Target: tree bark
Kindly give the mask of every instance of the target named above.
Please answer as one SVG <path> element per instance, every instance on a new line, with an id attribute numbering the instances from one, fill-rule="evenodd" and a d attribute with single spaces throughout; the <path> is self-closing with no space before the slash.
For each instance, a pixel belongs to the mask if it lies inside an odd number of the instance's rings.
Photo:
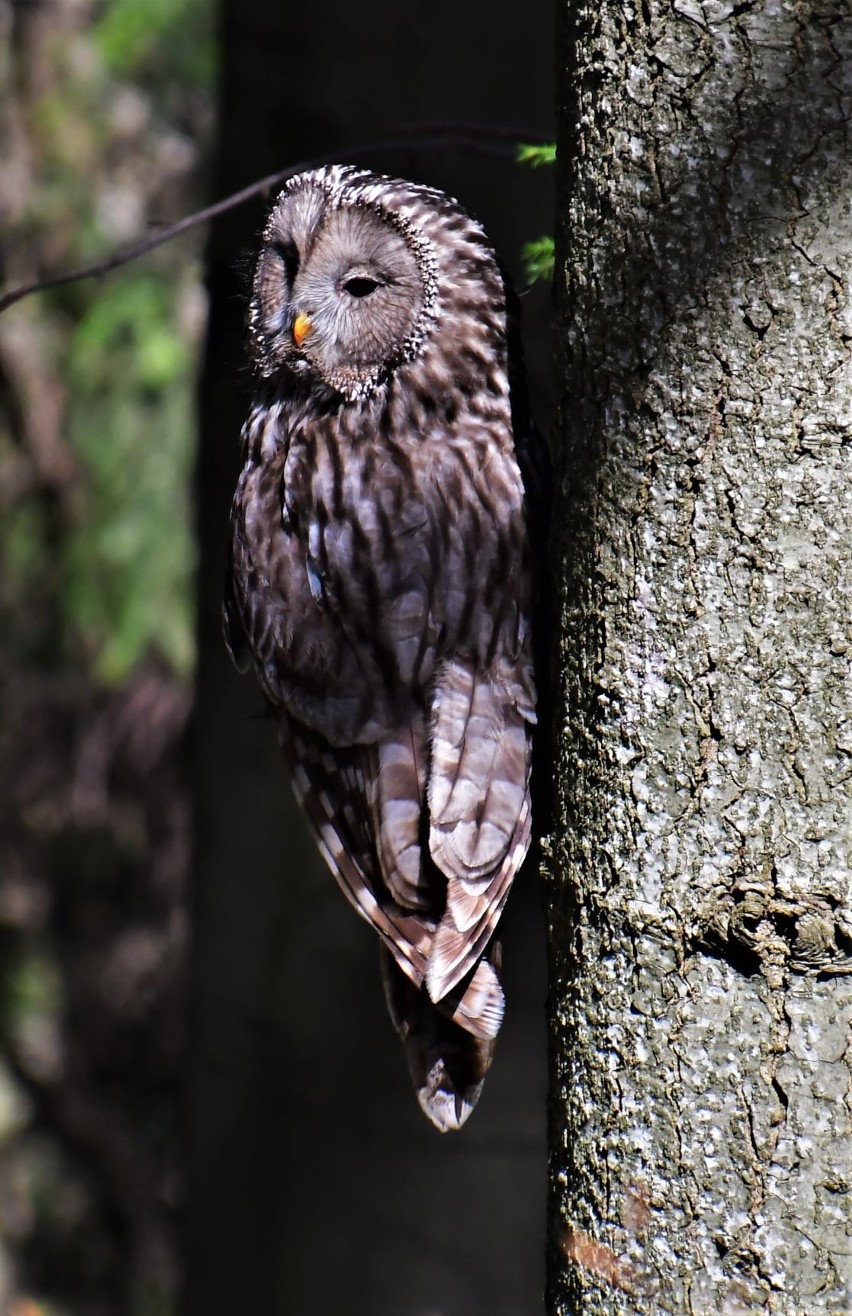
<path id="1" fill-rule="evenodd" d="M 841 0 L 799 2 L 562 0 L 562 95 L 557 256 L 562 404 L 557 548 L 563 571 L 557 771 L 562 784 L 547 872 L 552 958 L 551 1312 L 838 1313 L 852 1310 L 852 1140 L 849 1135 L 852 912 L 849 901 L 852 704 L 849 693 L 852 496 L 848 354 L 850 23 Z"/>

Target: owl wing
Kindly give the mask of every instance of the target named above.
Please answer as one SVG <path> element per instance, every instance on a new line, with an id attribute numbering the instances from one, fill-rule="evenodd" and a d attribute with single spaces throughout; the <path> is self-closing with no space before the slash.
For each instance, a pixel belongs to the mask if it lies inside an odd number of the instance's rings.
<path id="1" fill-rule="evenodd" d="M 440 1000 L 470 970 L 488 944 L 504 906 L 513 879 L 529 848 L 531 829 L 530 772 L 534 708 L 524 686 L 499 667 L 482 673 L 473 662 L 456 659 L 442 664 L 434 692 L 429 791 L 429 851 L 434 862 L 447 879 L 446 905 L 429 953 L 426 983 L 432 1000 Z"/>
<path id="2" fill-rule="evenodd" d="M 436 893 L 422 855 L 422 837 L 428 775 L 428 749 L 422 715 L 416 713 L 412 719 L 384 736 L 380 742 L 364 747 L 361 758 L 372 835 L 375 839 L 375 850 L 383 880 L 395 900 L 405 908 L 435 915 Z"/>
<path id="3" fill-rule="evenodd" d="M 331 749 L 319 736 L 284 716 L 280 733 L 298 801 L 308 816 L 326 862 L 355 910 L 378 931 L 383 947 L 383 981 L 392 1019 L 405 1047 L 421 1106 L 440 1129 L 458 1128 L 473 1109 L 490 1063 L 504 1011 L 504 998 L 499 979 L 499 947 L 493 942 L 483 955 L 502 900 L 475 954 L 455 975 L 436 1006 L 424 986 L 436 930 L 436 874 L 427 855 L 422 863 L 418 838 L 423 830 L 419 804 L 416 819 L 409 802 L 412 794 L 425 800 L 425 732 L 401 731 L 378 746 Z"/>
<path id="4" fill-rule="evenodd" d="M 312 826 L 320 849 L 341 890 L 360 915 L 374 927 L 402 972 L 418 988 L 423 981 L 436 921 L 394 899 L 394 890 L 382 880 L 383 870 L 378 858 L 376 836 L 370 812 L 375 789 L 371 771 L 372 746 L 367 756 L 360 747 L 332 749 L 323 738 L 291 718 L 281 716 L 281 741 L 296 795 Z M 396 890 L 404 895 L 405 889 L 401 883 Z"/>

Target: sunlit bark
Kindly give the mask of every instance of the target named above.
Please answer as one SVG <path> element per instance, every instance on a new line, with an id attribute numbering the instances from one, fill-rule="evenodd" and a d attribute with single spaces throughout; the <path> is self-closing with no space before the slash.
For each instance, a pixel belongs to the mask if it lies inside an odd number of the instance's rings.
<path id="1" fill-rule="evenodd" d="M 551 1312 L 837 1313 L 851 1308 L 849 1045 L 852 1012 L 850 874 L 850 564 L 849 321 L 844 282 L 850 268 L 849 27 L 841 3 L 629 3 L 563 4 L 560 228 L 557 259 L 564 396 L 561 425 L 562 681 L 558 761 L 562 793 L 548 874 L 554 977 Z"/>

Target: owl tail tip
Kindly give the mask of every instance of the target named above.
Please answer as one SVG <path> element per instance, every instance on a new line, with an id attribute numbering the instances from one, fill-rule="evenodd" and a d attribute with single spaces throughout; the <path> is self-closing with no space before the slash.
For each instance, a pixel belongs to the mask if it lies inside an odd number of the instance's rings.
<path id="1" fill-rule="evenodd" d="M 460 1130 L 472 1112 L 480 1096 L 484 1083 L 484 1076 L 479 1082 L 465 1088 L 463 1092 L 456 1089 L 443 1060 L 438 1060 L 426 1075 L 422 1085 L 417 1090 L 416 1095 L 421 1108 L 434 1127 L 443 1133 Z"/>
<path id="2" fill-rule="evenodd" d="M 410 1072 L 419 1104 L 429 1120 L 441 1132 L 455 1131 L 463 1126 L 478 1101 L 494 1053 L 496 1028 L 484 1031 L 472 1018 L 462 1027 L 463 1013 L 458 1010 L 458 1002 L 447 1000 L 435 1006 L 424 987 L 415 987 L 383 948 L 382 959 L 383 978 L 388 1006 L 396 1030 L 404 1044 Z"/>

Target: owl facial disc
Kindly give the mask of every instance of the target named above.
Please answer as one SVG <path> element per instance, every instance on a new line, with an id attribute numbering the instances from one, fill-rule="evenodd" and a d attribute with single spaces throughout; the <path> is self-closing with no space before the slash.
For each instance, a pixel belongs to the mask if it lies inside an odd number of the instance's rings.
<path id="1" fill-rule="evenodd" d="M 259 372 L 268 379 L 287 369 L 303 377 L 309 374 L 349 400 L 369 395 L 404 362 L 414 357 L 429 332 L 434 281 L 427 258 L 429 242 L 412 227 L 384 209 L 378 202 L 330 185 L 329 178 L 307 173 L 291 180 L 279 197 L 269 217 L 255 275 L 249 328 Z"/>

